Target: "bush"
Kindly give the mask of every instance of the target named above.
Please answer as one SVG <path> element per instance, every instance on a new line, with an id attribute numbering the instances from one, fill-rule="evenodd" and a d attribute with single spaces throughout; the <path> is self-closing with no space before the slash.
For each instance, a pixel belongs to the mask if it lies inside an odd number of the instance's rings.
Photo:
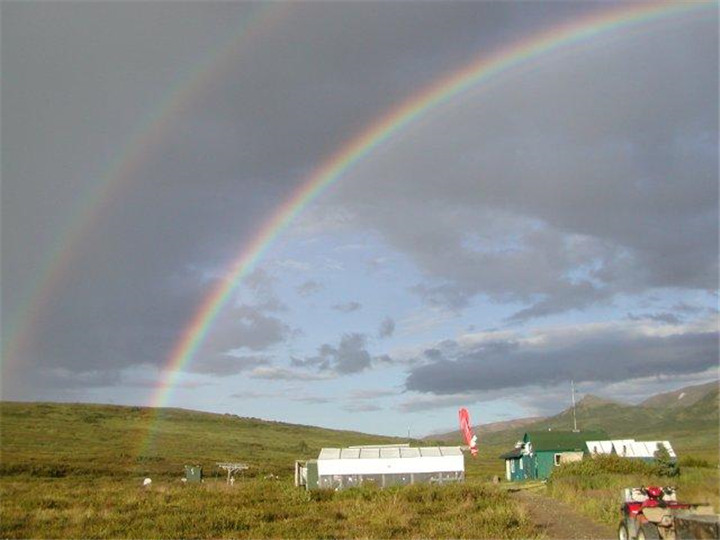
<path id="1" fill-rule="evenodd" d="M 658 444 L 658 448 L 654 455 L 656 462 L 655 468 L 658 475 L 666 477 L 674 477 L 680 475 L 680 470 L 677 461 L 671 457 L 665 446 Z"/>
<path id="2" fill-rule="evenodd" d="M 656 473 L 654 465 L 646 463 L 640 460 L 624 458 L 614 455 L 599 455 L 592 458 L 587 458 L 580 461 L 568 463 L 554 469 L 550 478 L 551 480 L 565 477 L 580 476 L 593 476 L 609 474 L 632 474 L 651 475 Z"/>

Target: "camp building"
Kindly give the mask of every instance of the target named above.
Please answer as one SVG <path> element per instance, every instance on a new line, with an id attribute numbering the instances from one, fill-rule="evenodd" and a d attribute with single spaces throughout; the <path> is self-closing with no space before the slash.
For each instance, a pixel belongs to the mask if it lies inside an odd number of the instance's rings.
<path id="1" fill-rule="evenodd" d="M 617 440 L 602 440 L 596 441 L 592 440 L 586 441 L 587 453 L 592 456 L 601 455 L 615 455 L 628 458 L 641 460 L 647 462 L 654 462 L 656 459 L 656 454 L 662 446 L 667 450 L 669 458 L 676 461 L 677 457 L 673 448 L 669 441 L 637 441 L 633 439 L 621 439 Z"/>
<path id="2" fill-rule="evenodd" d="M 564 463 L 581 460 L 586 450 L 586 441 L 591 440 L 600 440 L 607 439 L 607 435 L 602 431 L 563 431 L 550 430 L 546 431 L 533 431 L 525 433 L 523 439 L 517 443 L 512 450 L 500 456 L 505 461 L 506 469 L 506 479 L 512 481 L 532 479 L 545 479 L 549 477 L 554 467 L 558 466 Z"/>
<path id="3" fill-rule="evenodd" d="M 341 489 L 371 482 L 380 487 L 418 483 L 434 483 L 457 482 L 464 480 L 464 457 L 459 447 L 411 447 L 407 444 L 392 445 L 354 446 L 346 448 L 323 448 L 316 460 L 296 461 L 295 468 L 295 484 L 310 489 L 322 488 L 329 489 Z"/>

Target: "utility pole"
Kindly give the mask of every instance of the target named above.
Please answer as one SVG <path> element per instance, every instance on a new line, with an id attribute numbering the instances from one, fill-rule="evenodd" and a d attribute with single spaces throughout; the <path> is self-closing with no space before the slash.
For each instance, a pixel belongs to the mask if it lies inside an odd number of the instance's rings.
<path id="1" fill-rule="evenodd" d="M 578 432 L 576 417 L 576 410 L 575 393 L 574 380 L 571 380 L 572 403 L 573 421 L 574 426 L 573 428 L 573 432 Z"/>

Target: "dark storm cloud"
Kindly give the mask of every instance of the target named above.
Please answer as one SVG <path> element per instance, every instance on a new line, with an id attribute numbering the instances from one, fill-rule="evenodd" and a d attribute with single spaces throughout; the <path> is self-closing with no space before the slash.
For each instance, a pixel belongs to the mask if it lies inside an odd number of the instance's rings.
<path id="1" fill-rule="evenodd" d="M 538 342 L 509 340 L 457 347 L 449 353 L 411 369 L 406 381 L 406 389 L 437 394 L 453 394 L 463 392 L 493 391 L 517 388 L 530 385 L 553 385 L 573 379 L 578 382 L 589 381 L 614 382 L 643 377 L 651 373 L 658 376 L 701 372 L 716 365 L 719 353 L 717 332 L 692 332 L 663 336 L 635 332 L 615 328 L 581 333 L 570 331 L 560 335 L 549 335 Z"/>
<path id="2" fill-rule="evenodd" d="M 551 17 L 553 11 L 531 7 L 532 18 L 512 6 L 458 4 L 452 9 L 440 5 L 304 4 L 293 6 L 276 25 L 258 29 L 252 42 L 243 42 L 225 65 L 206 75 L 202 69 L 259 7 L 248 4 L 5 3 L 2 7 L 3 120 L 2 261 L 3 321 L 19 319 L 64 229 L 97 202 L 88 195 L 122 166 L 122 177 L 112 180 L 113 195 L 75 246 L 66 270 L 43 303 L 30 340 L 13 361 L 28 382 L 52 365 L 76 373 L 107 371 L 109 382 L 119 369 L 142 364 L 162 365 L 217 279 L 247 245 L 265 221 L 322 158 L 375 117 L 454 64 L 458 65 L 505 32 L 495 22 L 512 20 L 522 33 L 524 25 L 542 25 L 537 16 Z M 221 353 L 234 346 L 259 350 L 281 340 L 287 331 L 280 320 L 267 314 L 284 307 L 273 297 L 241 312 L 224 314 L 201 352 Z M 132 167 L 122 160 L 125 151 L 165 104 L 171 112 L 134 153 Z M 213 78 L 191 97 L 185 85 L 192 74 Z M 20 393 L 34 395 L 32 381 Z M 479 23 L 489 26 L 487 32 L 477 33 Z"/>
<path id="3" fill-rule="evenodd" d="M 232 309 L 216 323 L 216 328 L 206 341 L 203 350 L 221 353 L 234 349 L 248 349 L 254 351 L 261 351 L 282 342 L 292 335 L 292 329 L 280 319 L 271 315 L 267 315 L 260 309 L 250 306 L 242 305 Z"/>
<path id="4" fill-rule="evenodd" d="M 378 332 L 378 337 L 382 339 L 383 338 L 388 338 L 392 336 L 395 330 L 395 322 L 391 317 L 386 317 L 381 323 Z"/>
<path id="5" fill-rule="evenodd" d="M 711 291 L 717 289 L 718 257 L 718 80 L 717 21 L 714 15 L 670 21 L 661 33 L 643 27 L 636 33 L 619 32 L 608 42 L 559 58 L 547 57 L 534 62 L 532 71 L 511 72 L 410 129 L 388 151 L 364 160 L 340 187 L 336 200 L 344 202 L 359 224 L 377 229 L 392 246 L 413 258 L 426 277 L 414 289 L 426 302 L 461 309 L 480 293 L 497 302 L 520 302 L 527 305 L 508 320 L 513 323 L 611 301 L 617 294 L 635 295 L 655 288 Z"/>
<path id="6" fill-rule="evenodd" d="M 127 163 L 127 147 L 182 86 L 250 17 L 256 5 L 241 3 L 77 3 L 11 2 L 2 4 L 3 128 L 2 163 L 2 321 L 19 321 L 55 249 L 70 261 L 41 305 L 29 340 L 14 360 L 19 384 L 3 383 L 18 397 L 41 397 L 51 388 L 120 384 L 122 369 L 140 365 L 162 366 L 214 286 L 266 222 L 316 165 L 381 113 L 396 106 L 430 82 L 503 43 L 595 7 L 563 3 L 306 3 L 293 6 L 285 20 L 240 48 L 197 94 L 179 99 Z M 632 47 L 632 55 L 608 46 L 610 58 L 581 58 L 582 70 L 560 69 L 536 83 L 509 84 L 481 100 L 485 108 L 452 110 L 433 136 L 403 134 L 408 146 L 393 147 L 394 164 L 370 158 L 368 181 L 342 184 L 356 189 L 347 199 L 366 206 L 359 219 L 382 232 L 389 245 L 411 255 L 428 279 L 417 289 L 431 300 L 460 306 L 477 293 L 532 304 L 516 319 L 576 307 L 620 291 L 633 292 L 655 286 L 714 288 L 717 275 L 717 97 L 716 20 L 712 28 L 659 34 L 658 42 Z M 258 294 L 252 302 L 222 312 L 197 357 L 210 363 L 231 349 L 265 350 L 285 341 L 293 331 L 276 314 L 285 307 L 257 275 L 247 283 Z M 366 369 L 370 359 L 363 338 L 326 346 L 319 355 L 338 373 Z M 57 245 L 65 230 L 88 211 L 98 212 L 74 245 Z M 251 376 L 269 379 L 326 378 L 260 364 Z M 123 175 L 112 182 L 112 197 L 98 205 L 95 190 L 120 168 Z M 506 243 L 516 243 L 518 251 L 497 251 Z"/>
<path id="7" fill-rule="evenodd" d="M 323 344 L 318 350 L 318 355 L 302 359 L 298 358 L 292 358 L 291 365 L 295 367 L 308 367 L 323 371 L 327 371 L 341 375 L 357 373 L 370 368 L 372 363 L 372 358 L 367 349 L 367 336 L 358 333 L 344 334 L 338 345 Z"/>
<path id="8" fill-rule="evenodd" d="M 360 310 L 362 306 L 359 302 L 355 301 L 349 301 L 349 302 L 332 305 L 332 309 L 339 311 L 343 313 L 349 313 Z"/>

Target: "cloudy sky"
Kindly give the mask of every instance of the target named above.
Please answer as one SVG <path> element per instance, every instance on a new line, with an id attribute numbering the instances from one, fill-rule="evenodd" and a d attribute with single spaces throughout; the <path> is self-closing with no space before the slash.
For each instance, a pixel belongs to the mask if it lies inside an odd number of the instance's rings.
<path id="1" fill-rule="evenodd" d="M 475 423 L 557 412 L 570 404 L 570 379 L 580 391 L 633 402 L 669 388 L 712 380 L 718 376 L 718 16 L 714 8 L 690 11 L 602 33 L 522 63 L 426 112 L 366 155 L 292 220 L 233 292 L 162 402 L 167 405 L 378 433 L 422 435 L 455 426 L 457 407 L 468 406 Z M 621 8 L 622 4 L 584 2 L 338 3 L 2 2 L 2 399 L 154 404 L 171 355 L 204 301 L 261 229 L 317 168 L 376 121 L 425 89 L 481 59 L 577 20 Z"/>

